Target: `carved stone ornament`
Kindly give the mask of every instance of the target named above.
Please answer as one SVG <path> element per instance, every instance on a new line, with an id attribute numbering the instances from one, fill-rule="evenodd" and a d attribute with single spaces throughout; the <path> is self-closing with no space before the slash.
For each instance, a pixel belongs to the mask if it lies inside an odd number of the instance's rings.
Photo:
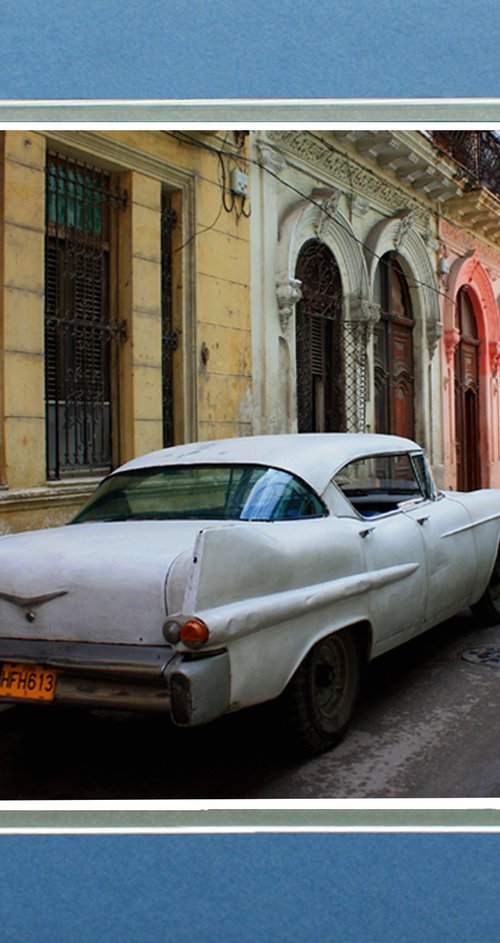
<path id="1" fill-rule="evenodd" d="M 490 364 L 491 374 L 496 377 L 498 375 L 500 368 L 500 341 L 491 341 L 489 344 L 489 350 Z"/>
<path id="2" fill-rule="evenodd" d="M 415 210 L 411 209 L 400 211 L 395 217 L 400 219 L 400 223 L 394 237 L 394 247 L 396 251 L 400 251 L 409 233 L 416 226 L 417 216 Z"/>
<path id="3" fill-rule="evenodd" d="M 293 313 L 294 307 L 302 298 L 301 281 L 297 279 L 292 278 L 285 282 L 276 284 L 276 290 L 279 312 L 280 323 L 282 334 L 286 332 L 291 317 Z"/>
<path id="4" fill-rule="evenodd" d="M 428 351 L 430 360 L 432 360 L 436 351 L 439 341 L 443 335 L 443 327 L 441 322 L 435 319 L 430 319 L 427 323 L 427 330 L 426 328 Z"/>
<path id="5" fill-rule="evenodd" d="M 322 206 L 317 210 L 317 218 L 313 228 L 318 239 L 322 238 L 338 208 L 342 195 L 341 191 L 337 189 L 331 190 L 313 190 L 311 195 L 313 200 Z"/>
<path id="6" fill-rule="evenodd" d="M 353 194 L 351 198 L 351 211 L 354 217 L 360 218 L 364 216 L 368 212 L 370 208 L 370 204 L 368 199 L 357 194 Z"/>
<path id="7" fill-rule="evenodd" d="M 453 361 L 456 349 L 460 341 L 461 336 L 460 331 L 455 327 L 444 332 L 445 349 L 447 365 L 449 369 L 451 368 Z"/>
<path id="8" fill-rule="evenodd" d="M 257 146 L 259 151 L 261 164 L 267 169 L 277 174 L 281 173 L 286 168 L 286 161 L 282 155 L 273 148 L 269 146 L 259 142 Z"/>
<path id="9" fill-rule="evenodd" d="M 350 297 L 349 314 L 349 320 L 352 322 L 362 322 L 366 324 L 368 331 L 368 337 L 370 337 L 375 325 L 380 319 L 380 314 L 381 310 L 380 305 L 376 304 L 365 299 L 358 295 L 354 295 Z"/>

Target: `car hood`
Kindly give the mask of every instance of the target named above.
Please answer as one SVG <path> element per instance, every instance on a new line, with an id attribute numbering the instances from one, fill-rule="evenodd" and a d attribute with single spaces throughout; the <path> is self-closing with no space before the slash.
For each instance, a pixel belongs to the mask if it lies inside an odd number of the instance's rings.
<path id="1" fill-rule="evenodd" d="M 8 536 L 0 539 L 0 637 L 25 638 L 154 645 L 166 643 L 162 631 L 166 615 L 165 588 L 167 574 L 170 566 L 179 553 L 192 547 L 201 528 L 200 521 L 132 521 L 81 524 Z"/>

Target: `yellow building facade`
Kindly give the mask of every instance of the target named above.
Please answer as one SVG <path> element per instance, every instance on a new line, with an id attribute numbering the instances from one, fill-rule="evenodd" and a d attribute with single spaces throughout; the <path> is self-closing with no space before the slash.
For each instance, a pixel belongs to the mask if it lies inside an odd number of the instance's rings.
<path id="1" fill-rule="evenodd" d="M 139 453 L 176 443 L 252 433 L 252 384 L 250 299 L 249 199 L 246 190 L 248 136 L 239 132 L 194 133 L 128 129 L 115 131 L 57 130 L 51 132 L 8 130 L 1 132 L 0 225 L 0 359 L 1 374 L 0 477 L 0 533 L 66 523 L 107 471 Z"/>

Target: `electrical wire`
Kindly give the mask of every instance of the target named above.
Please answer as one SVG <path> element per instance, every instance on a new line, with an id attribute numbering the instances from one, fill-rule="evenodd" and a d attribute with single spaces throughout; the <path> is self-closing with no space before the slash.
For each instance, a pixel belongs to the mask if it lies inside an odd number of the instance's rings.
<path id="1" fill-rule="evenodd" d="M 365 253 L 370 254 L 379 264 L 388 265 L 387 261 L 358 237 L 322 204 L 292 184 L 284 179 L 277 173 L 257 159 L 239 153 L 239 159 L 246 163 L 257 167 L 275 179 L 283 186 L 314 206 L 339 227 L 345 231 L 353 241 L 361 247 Z M 233 156 L 231 152 L 194 138 L 180 131 L 165 131 L 164 133 L 187 144 L 203 149 L 218 155 Z M 435 286 L 419 279 L 412 274 L 405 274 L 406 279 L 415 285 L 426 289 L 449 301 L 449 294 Z M 344 152 L 334 147 L 313 132 L 305 131 L 304 133 L 318 140 L 325 148 L 333 151 L 341 156 L 346 156 Z M 429 213 L 439 220 L 441 218 L 453 224 L 454 223 L 430 209 Z M 296 167 L 296 169 L 304 175 L 308 173 L 301 168 Z M 418 206 L 418 201 L 410 197 L 412 204 Z M 375 172 L 365 167 L 372 175 L 376 176 Z M 226 137 L 224 145 L 228 142 Z"/>
<path id="2" fill-rule="evenodd" d="M 216 225 L 222 213 L 223 205 L 222 207 L 222 203 L 218 210 L 218 212 L 213 222 L 209 225 L 198 230 L 194 233 L 182 244 L 174 249 L 172 253 L 173 255 L 187 247 L 187 246 L 201 235 L 215 228 Z"/>

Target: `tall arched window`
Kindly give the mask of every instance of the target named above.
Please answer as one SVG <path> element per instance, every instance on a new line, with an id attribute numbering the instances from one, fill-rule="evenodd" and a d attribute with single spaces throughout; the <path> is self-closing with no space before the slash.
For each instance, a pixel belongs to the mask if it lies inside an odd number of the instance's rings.
<path id="1" fill-rule="evenodd" d="M 302 297 L 296 309 L 297 414 L 299 432 L 320 431 L 343 431 L 345 427 L 344 392 L 344 370 L 341 339 L 342 321 L 342 286 L 340 273 L 336 260 L 327 246 L 318 240 L 311 239 L 302 246 L 297 259 L 296 276 L 301 282 Z"/>
<path id="2" fill-rule="evenodd" d="M 410 296 L 406 279 L 395 254 L 387 253 L 380 261 L 376 274 L 375 299 L 381 309 L 381 315 L 374 332 L 375 405 L 376 409 L 376 431 L 414 438 L 414 380 L 413 331 L 414 322 Z"/>
<path id="3" fill-rule="evenodd" d="M 461 288 L 457 296 L 455 311 L 455 326 L 460 333 L 460 339 L 455 351 L 455 438 L 457 469 L 457 488 L 464 491 L 473 490 L 480 487 L 479 445 L 480 434 L 479 413 L 479 349 L 480 343 L 472 299 L 467 288 Z"/>

